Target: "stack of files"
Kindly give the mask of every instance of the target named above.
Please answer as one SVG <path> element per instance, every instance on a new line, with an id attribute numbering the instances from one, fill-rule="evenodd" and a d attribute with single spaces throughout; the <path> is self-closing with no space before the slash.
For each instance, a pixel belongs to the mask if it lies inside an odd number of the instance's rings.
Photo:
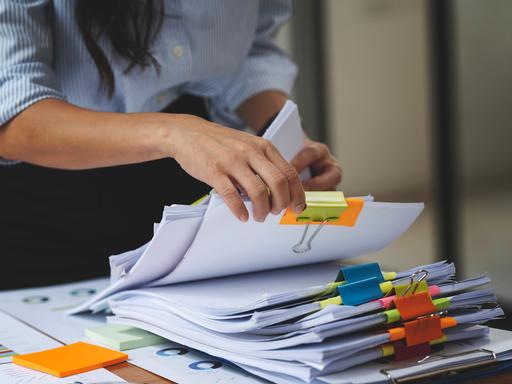
<path id="1" fill-rule="evenodd" d="M 369 286 L 362 286 L 358 282 L 372 279 L 334 281 L 300 289 L 300 281 L 322 276 L 330 270 L 333 281 L 338 269 L 332 264 L 287 269 L 171 286 L 146 288 L 122 292 L 111 297 L 109 305 L 115 315 L 108 322 L 138 327 L 174 341 L 230 361 L 248 371 L 271 381 L 285 383 L 322 382 L 327 376 L 389 356 L 401 360 L 426 356 L 439 345 L 467 339 L 485 338 L 490 330 L 481 324 L 504 315 L 491 288 L 481 288 L 490 281 L 487 276 L 482 276 L 458 282 L 453 281 L 453 264 L 437 263 L 398 273 L 380 273 L 377 284 L 380 293 L 373 299 L 367 300 L 366 293 L 375 290 Z M 340 268 L 346 277 L 355 269 L 376 269 L 374 264 Z M 355 305 L 341 304 L 355 299 Z M 260 294 L 264 285 L 265 296 Z"/>
<path id="2" fill-rule="evenodd" d="M 442 262 L 419 266 L 408 270 L 383 272 L 377 263 L 341 268 L 338 261 L 378 251 L 398 238 L 412 225 L 423 209 L 423 203 L 376 203 L 371 196 L 338 199 L 324 218 L 295 216 L 288 210 L 277 215 L 269 215 L 263 224 L 251 219 L 243 224 L 233 216 L 219 195 L 214 192 L 191 206 L 175 205 L 164 208 L 161 221 L 154 225 L 154 236 L 148 243 L 135 250 L 111 257 L 111 285 L 69 313 L 89 311 L 112 311 L 111 323 L 133 326 L 232 362 L 247 371 L 274 382 L 291 383 L 316 382 L 327 383 L 330 376 L 386 356 L 398 357 L 423 355 L 433 348 L 458 340 L 485 338 L 489 329 L 480 324 L 503 315 L 491 290 L 480 288 L 490 281 L 486 276 L 455 282 L 455 268 L 453 264 Z M 265 134 L 289 161 L 303 146 L 303 136 L 296 105 L 288 102 Z M 315 199 L 307 201 L 323 206 L 322 196 L 313 193 Z M 251 201 L 245 200 L 246 208 L 251 212 Z"/>

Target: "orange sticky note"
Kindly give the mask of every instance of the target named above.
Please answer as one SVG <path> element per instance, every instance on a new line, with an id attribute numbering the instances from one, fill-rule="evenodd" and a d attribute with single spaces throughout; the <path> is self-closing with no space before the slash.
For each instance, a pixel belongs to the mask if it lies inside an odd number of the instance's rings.
<path id="1" fill-rule="evenodd" d="M 22 355 L 17 355 L 13 357 L 13 362 L 19 365 L 50 374 L 57 377 L 64 377 L 81 373 L 119 363 L 127 360 L 128 356 L 127 354 L 83 342 L 78 342 L 73 344 L 44 351 Z"/>
<path id="2" fill-rule="evenodd" d="M 326 223 L 323 225 L 347 226 L 351 227 L 354 226 L 361 211 L 364 205 L 364 198 L 347 198 L 346 201 L 348 205 L 347 209 L 343 211 L 338 220 L 333 220 Z M 303 225 L 308 222 L 302 222 L 297 219 L 298 215 L 288 208 L 280 221 L 280 225 Z M 309 224 L 321 224 L 318 222 L 313 222 Z"/>

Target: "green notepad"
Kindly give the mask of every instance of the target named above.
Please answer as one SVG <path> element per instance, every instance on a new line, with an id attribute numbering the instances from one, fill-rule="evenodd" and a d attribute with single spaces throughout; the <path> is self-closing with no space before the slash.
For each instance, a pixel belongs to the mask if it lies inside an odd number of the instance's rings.
<path id="1" fill-rule="evenodd" d="M 143 330 L 133 327 L 122 325 L 112 324 L 108 324 L 102 326 L 91 328 L 85 330 L 85 336 L 96 342 L 121 351 L 152 345 L 166 341 L 164 338 Z"/>

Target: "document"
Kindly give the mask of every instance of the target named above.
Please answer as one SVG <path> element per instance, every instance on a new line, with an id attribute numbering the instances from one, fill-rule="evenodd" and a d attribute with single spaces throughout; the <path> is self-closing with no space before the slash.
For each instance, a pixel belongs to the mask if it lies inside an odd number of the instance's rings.
<path id="1" fill-rule="evenodd" d="M 89 313 L 85 313 L 75 316 L 68 316 L 66 312 L 82 303 L 107 287 L 109 283 L 108 278 L 90 280 L 74 283 L 51 286 L 4 291 L 0 292 L 0 309 L 20 319 L 38 330 L 51 336 L 62 343 L 71 343 L 79 340 L 83 335 L 84 329 L 104 324 L 106 319 L 104 314 L 97 315 Z"/>
<path id="2" fill-rule="evenodd" d="M 196 384 L 212 383 L 223 384 L 263 384 L 268 382 L 242 370 L 235 365 L 225 360 L 219 359 L 200 352 L 176 343 L 169 341 L 164 343 L 130 351 L 130 361 L 131 363 L 158 375 L 164 377 L 177 383 Z"/>
<path id="3" fill-rule="evenodd" d="M 0 364 L 8 363 L 12 361 L 12 357 L 16 355 L 34 352 L 38 351 L 42 349 L 47 349 L 57 347 L 62 344 L 40 333 L 33 328 L 0 310 Z"/>

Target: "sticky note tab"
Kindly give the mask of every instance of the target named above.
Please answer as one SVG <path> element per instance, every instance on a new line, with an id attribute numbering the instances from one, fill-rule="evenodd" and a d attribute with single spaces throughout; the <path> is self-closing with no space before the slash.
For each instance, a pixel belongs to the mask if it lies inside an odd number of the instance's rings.
<path id="1" fill-rule="evenodd" d="M 374 277 L 362 280 L 351 283 L 340 285 L 338 288 L 339 295 L 341 296 L 343 304 L 348 305 L 357 305 L 381 298 L 383 296 L 378 279 Z"/>
<path id="2" fill-rule="evenodd" d="M 102 347 L 82 342 L 78 342 L 73 344 L 44 351 L 22 355 L 13 356 L 13 363 L 29 368 L 50 374 L 57 377 L 64 377 L 89 371 L 126 361 L 128 357 L 127 354 Z"/>
<path id="3" fill-rule="evenodd" d="M 118 350 L 126 350 L 148 346 L 163 342 L 165 341 L 165 339 L 146 331 L 130 326 L 115 324 L 107 324 L 102 326 L 86 329 L 85 336 L 96 342 Z"/>
<path id="4" fill-rule="evenodd" d="M 347 226 L 351 227 L 354 226 L 360 213 L 363 208 L 364 204 L 364 198 L 347 198 L 346 200 L 348 207 L 340 214 L 338 219 L 329 220 L 323 225 Z M 308 221 L 310 222 L 299 221 L 298 215 L 288 208 L 280 221 L 280 225 L 303 225 L 309 223 L 318 225 L 322 223 L 321 221 Z"/>

